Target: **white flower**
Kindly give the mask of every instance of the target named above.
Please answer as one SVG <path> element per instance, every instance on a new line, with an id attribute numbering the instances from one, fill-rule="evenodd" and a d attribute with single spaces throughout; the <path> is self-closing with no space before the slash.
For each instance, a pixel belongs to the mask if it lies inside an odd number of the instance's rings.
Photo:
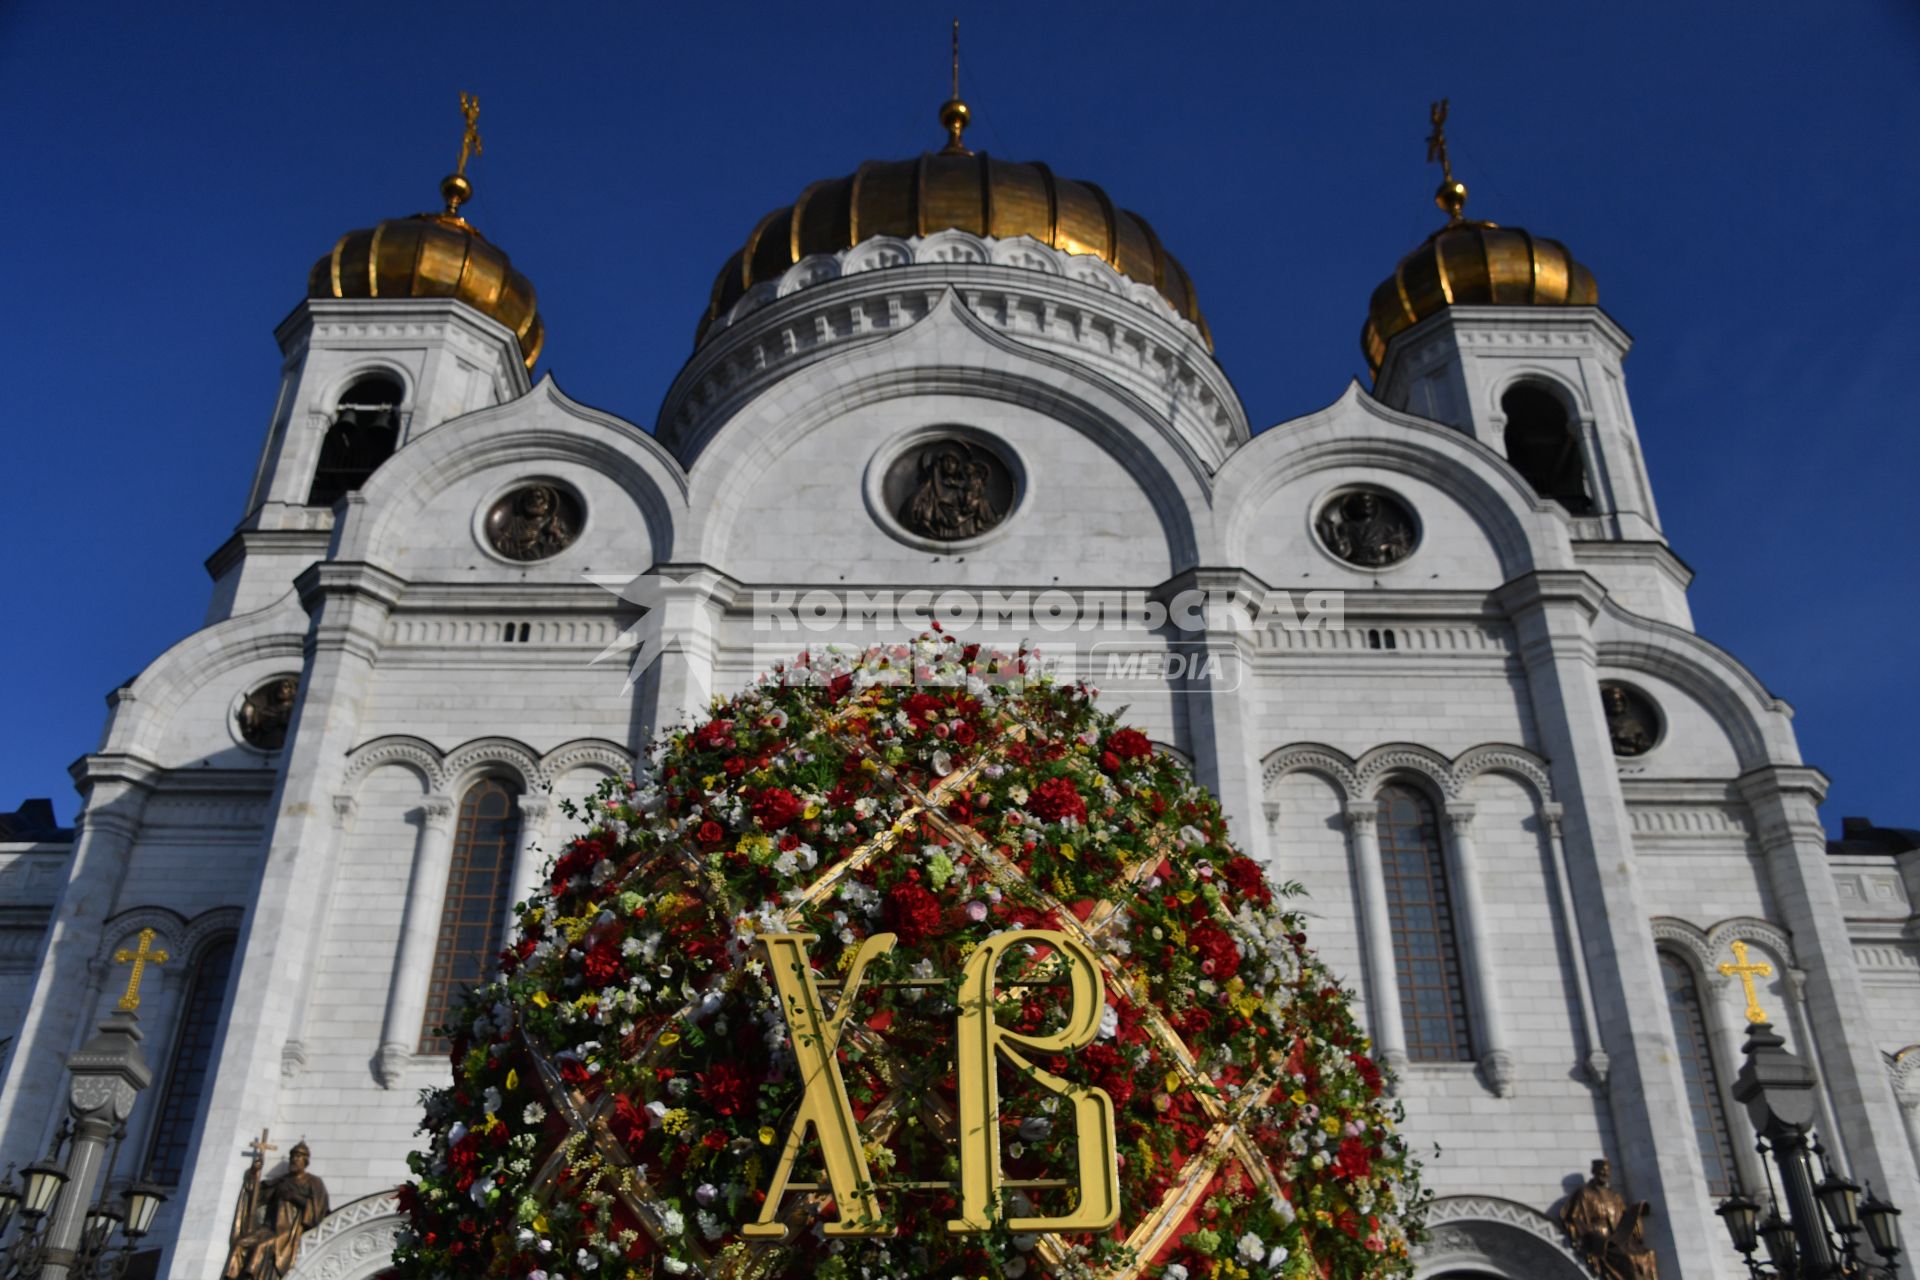
<path id="1" fill-rule="evenodd" d="M 546 1112 L 543 1106 L 537 1102 L 530 1102 L 524 1109 L 522 1115 L 522 1123 L 530 1127 L 540 1125 L 546 1116 Z"/>
<path id="2" fill-rule="evenodd" d="M 1098 1032 L 1100 1038 L 1113 1038 L 1117 1033 L 1119 1025 L 1119 1014 L 1116 1006 L 1108 1004 L 1103 1007 Z"/>
<path id="3" fill-rule="evenodd" d="M 1010 1280 L 1017 1280 L 1026 1273 L 1028 1266 L 1027 1260 L 1023 1257 L 1016 1256 L 1006 1261 L 1002 1269 L 1005 1276 Z"/>
<path id="4" fill-rule="evenodd" d="M 685 1220 L 680 1211 L 670 1206 L 661 1206 L 659 1211 L 662 1229 L 663 1233 L 670 1237 L 676 1237 L 682 1235 L 685 1230 Z"/>
<path id="5" fill-rule="evenodd" d="M 1036 1117 L 1023 1120 L 1020 1124 L 1018 1132 L 1022 1141 L 1030 1143 L 1040 1142 L 1049 1136 L 1051 1129 L 1051 1121 L 1043 1117 Z"/>
<path id="6" fill-rule="evenodd" d="M 1270 1270 L 1277 1270 L 1289 1257 L 1289 1250 L 1283 1245 L 1275 1245 L 1267 1258 L 1266 1265 Z"/>
<path id="7" fill-rule="evenodd" d="M 1180 828 L 1178 837 L 1183 844 L 1190 846 L 1198 846 L 1205 844 L 1205 837 L 1195 826 L 1185 825 Z"/>
<path id="8" fill-rule="evenodd" d="M 952 772 L 953 764 L 951 754 L 943 749 L 933 752 L 931 759 L 931 766 L 936 776 L 943 777 Z"/>
<path id="9" fill-rule="evenodd" d="M 1174 1263 L 1167 1266 L 1162 1273 L 1162 1280 L 1188 1280 L 1189 1274 L 1188 1269 L 1182 1264 Z"/>
<path id="10" fill-rule="evenodd" d="M 497 1088 L 489 1086 L 485 1091 L 483 1098 L 483 1111 L 487 1113 L 497 1113 L 503 1106 L 502 1096 Z"/>
<path id="11" fill-rule="evenodd" d="M 1241 1237 L 1237 1243 L 1236 1250 L 1237 1256 L 1243 1261 L 1251 1264 L 1260 1262 L 1266 1257 L 1267 1247 L 1257 1234 L 1249 1232 Z"/>
<path id="12" fill-rule="evenodd" d="M 1296 1211 L 1290 1201 L 1284 1197 L 1274 1197 L 1271 1206 L 1272 1210 L 1285 1222 L 1291 1224 L 1296 1218 Z"/>

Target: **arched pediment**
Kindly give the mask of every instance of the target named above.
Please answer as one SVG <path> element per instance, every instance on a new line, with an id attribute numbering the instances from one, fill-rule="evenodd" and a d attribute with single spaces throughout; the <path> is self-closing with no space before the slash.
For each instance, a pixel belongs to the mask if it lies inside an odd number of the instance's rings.
<path id="1" fill-rule="evenodd" d="M 1506 1280 L 1591 1280 L 1591 1275 L 1567 1245 L 1559 1225 L 1543 1213 L 1517 1202 L 1489 1196 L 1454 1196 L 1435 1199 L 1428 1213 L 1428 1237 L 1413 1253 L 1419 1280 L 1434 1280 L 1457 1273 L 1494 1276 Z"/>
<path id="2" fill-rule="evenodd" d="M 383 1192 L 361 1198 L 335 1210 L 304 1235 L 294 1266 L 288 1274 L 288 1280 L 372 1280 L 392 1265 L 392 1253 L 408 1221 L 394 1192 Z"/>

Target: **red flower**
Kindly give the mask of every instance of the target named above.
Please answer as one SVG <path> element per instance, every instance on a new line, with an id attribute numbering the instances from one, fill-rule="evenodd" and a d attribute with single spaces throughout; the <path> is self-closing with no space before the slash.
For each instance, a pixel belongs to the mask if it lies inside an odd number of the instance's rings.
<path id="1" fill-rule="evenodd" d="M 1221 872 L 1231 885 L 1244 896 L 1263 906 L 1270 904 L 1272 895 L 1262 868 L 1250 858 L 1237 854 L 1227 860 Z"/>
<path id="2" fill-rule="evenodd" d="M 618 978 L 622 971 L 622 959 L 618 945 L 610 938 L 596 944 L 585 954 L 582 964 L 582 971 L 588 982 L 596 988 L 604 987 Z"/>
<path id="3" fill-rule="evenodd" d="M 1376 1064 L 1365 1054 L 1353 1054 L 1352 1059 L 1357 1070 L 1370 1093 L 1379 1094 L 1383 1086 L 1383 1078 Z"/>
<path id="4" fill-rule="evenodd" d="M 886 916 L 890 928 L 909 948 L 940 932 L 941 910 L 938 900 L 916 881 L 906 880 L 894 886 L 887 895 Z"/>
<path id="5" fill-rule="evenodd" d="M 973 745 L 976 740 L 976 733 L 972 725 L 964 721 L 953 722 L 951 733 L 951 740 L 957 745 L 964 747 Z"/>
<path id="6" fill-rule="evenodd" d="M 703 749 L 716 750 L 732 744 L 732 721 L 715 719 L 700 728 L 694 735 L 695 745 Z"/>
<path id="7" fill-rule="evenodd" d="M 930 725 L 936 720 L 941 709 L 941 702 L 935 695 L 923 693 L 916 693 L 905 699 L 902 704 L 902 709 L 912 722 L 922 727 Z"/>
<path id="8" fill-rule="evenodd" d="M 1199 962 L 1203 973 L 1221 981 L 1231 978 L 1238 970 L 1241 960 L 1237 947 L 1224 931 L 1209 922 L 1195 927 L 1189 935 L 1189 947 Z"/>
<path id="9" fill-rule="evenodd" d="M 1107 741 L 1106 751 L 1124 761 L 1132 761 L 1146 758 L 1152 755 L 1153 749 L 1150 740 L 1140 731 L 1128 727 L 1114 732 Z"/>
<path id="10" fill-rule="evenodd" d="M 696 832 L 696 839 L 703 845 L 716 845 L 725 839 L 725 829 L 717 822 L 710 819 L 702 822 Z"/>
<path id="11" fill-rule="evenodd" d="M 752 803 L 752 813 L 763 828 L 770 831 L 784 828 L 799 818 L 804 810 L 803 802 L 793 793 L 783 788 L 774 787 L 761 792 Z"/>
<path id="12" fill-rule="evenodd" d="M 708 1071 L 697 1075 L 699 1096 L 717 1113 L 723 1116 L 734 1116 L 743 1112 L 749 1105 L 755 1088 L 752 1079 L 736 1065 L 730 1062 L 717 1063 Z"/>
<path id="13" fill-rule="evenodd" d="M 1070 818 L 1084 822 L 1087 816 L 1086 803 L 1070 778 L 1062 776 L 1046 779 L 1030 795 L 1029 808 L 1046 822 L 1057 822 Z"/>

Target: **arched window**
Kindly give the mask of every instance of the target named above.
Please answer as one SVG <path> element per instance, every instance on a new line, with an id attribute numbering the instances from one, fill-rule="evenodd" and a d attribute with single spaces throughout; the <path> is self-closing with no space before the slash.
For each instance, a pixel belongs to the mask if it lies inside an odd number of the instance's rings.
<path id="1" fill-rule="evenodd" d="M 147 1166 L 146 1174 L 163 1186 L 180 1185 L 199 1107 L 216 1047 L 215 1041 L 236 946 L 231 936 L 205 947 L 193 972 L 178 1028 L 165 1088 L 152 1135 Z"/>
<path id="2" fill-rule="evenodd" d="M 456 1000 L 490 972 L 511 906 L 512 868 L 519 835 L 518 789 L 498 778 L 483 778 L 466 792 L 459 809 L 452 857 L 421 1034 L 421 1053 L 445 1053 L 449 1043 L 435 1033 Z"/>
<path id="3" fill-rule="evenodd" d="M 1464 980 L 1443 848 L 1434 807 L 1424 794 L 1408 786 L 1388 785 L 1378 797 L 1378 836 L 1408 1052 L 1413 1061 L 1465 1061 L 1473 1058 Z"/>
<path id="4" fill-rule="evenodd" d="M 1735 1155 L 1718 1076 L 1711 1051 L 1699 989 L 1691 968 L 1681 959 L 1662 950 L 1660 959 L 1665 991 L 1695 1133 L 1711 1194 L 1717 1198 L 1730 1195 L 1739 1188 Z"/>
<path id="5" fill-rule="evenodd" d="M 330 507 L 348 492 L 359 490 L 394 450 L 399 428 L 399 407 L 404 395 L 398 382 L 388 375 L 375 375 L 358 380 L 342 396 L 333 421 L 324 438 L 307 505 Z"/>
<path id="6" fill-rule="evenodd" d="M 1578 441 L 1566 407 L 1559 397 L 1542 387 L 1522 382 L 1505 392 L 1501 402 L 1506 419 L 1505 446 L 1508 459 L 1541 496 L 1559 501 L 1569 511 L 1577 514 L 1592 510 Z"/>

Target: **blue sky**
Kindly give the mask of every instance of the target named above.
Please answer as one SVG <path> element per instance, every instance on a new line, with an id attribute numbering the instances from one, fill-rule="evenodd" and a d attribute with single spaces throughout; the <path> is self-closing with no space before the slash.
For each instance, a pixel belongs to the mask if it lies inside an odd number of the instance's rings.
<path id="1" fill-rule="evenodd" d="M 51 794 L 63 819 L 77 808 L 65 766 L 98 743 L 106 693 L 200 623 L 210 587 L 202 563 L 238 521 L 277 383 L 273 326 L 302 299 L 306 270 L 343 230 L 429 207 L 458 146 L 457 89 L 481 95 L 485 141 L 470 216 L 537 284 L 549 334 L 545 367 L 575 397 L 647 425 L 690 344 L 715 271 L 761 215 L 816 179 L 936 146 L 949 15 L 962 16 L 973 145 L 1093 180 L 1148 219 L 1194 277 L 1224 364 L 1259 427 L 1322 407 L 1363 369 L 1356 339 L 1371 288 L 1436 222 L 1423 146 L 1428 100 L 1449 95 L 1455 169 L 1472 187 L 1471 213 L 1563 240 L 1598 276 L 1603 306 L 1636 337 L 1628 382 L 1669 539 L 1695 571 L 1696 624 L 1795 706 L 1804 755 L 1835 778 L 1826 812 L 1920 826 L 1914 489 L 1920 454 L 1914 375 L 1920 360 L 1920 6 L 1872 0 L 1835 4 L 957 4 L 782 8 L 718 3 L 88 5 L 12 0 L 0 8 L 0 172 L 6 173 L 0 344 L 12 372 L 0 414 L 13 485 L 0 514 L 10 618 L 0 633 L 0 805 Z"/>

